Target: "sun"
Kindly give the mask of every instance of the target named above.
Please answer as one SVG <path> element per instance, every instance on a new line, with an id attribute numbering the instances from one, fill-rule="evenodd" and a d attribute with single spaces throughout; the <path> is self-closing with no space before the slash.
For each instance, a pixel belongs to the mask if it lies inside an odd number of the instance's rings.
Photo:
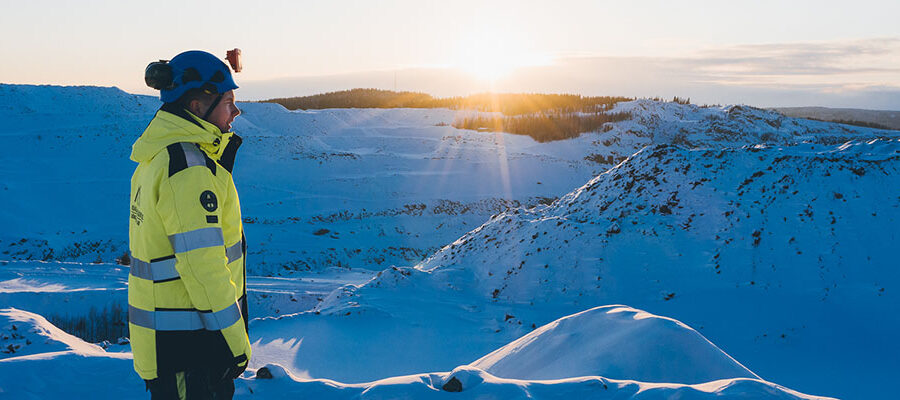
<path id="1" fill-rule="evenodd" d="M 488 81 L 495 81 L 508 76 L 512 72 L 517 69 L 524 67 L 546 65 L 550 63 L 548 58 L 534 55 L 511 52 L 501 49 L 491 48 L 487 47 L 474 52 L 458 63 L 458 68 L 465 72 L 470 74 L 481 80 Z"/>
<path id="2" fill-rule="evenodd" d="M 459 41 L 455 67 L 469 74 L 482 81 L 493 82 L 508 76 L 517 69 L 525 67 L 548 65 L 552 63 L 552 57 L 530 50 L 526 38 L 512 35 L 507 31 L 487 29 L 476 32 L 471 32 L 463 37 Z"/>

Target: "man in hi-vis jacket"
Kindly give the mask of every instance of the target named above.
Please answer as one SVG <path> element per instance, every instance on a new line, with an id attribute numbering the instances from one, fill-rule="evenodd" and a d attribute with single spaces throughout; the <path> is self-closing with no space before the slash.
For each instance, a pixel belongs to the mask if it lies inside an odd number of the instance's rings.
<path id="1" fill-rule="evenodd" d="M 128 292 L 130 337 L 136 371 L 145 382 L 152 399 L 231 399 L 234 392 L 234 380 L 243 373 L 251 357 L 246 294 L 246 252 L 239 201 L 232 177 L 236 151 L 242 139 L 230 131 L 232 122 L 240 113 L 234 102 L 235 84 L 228 66 L 212 54 L 200 51 L 187 51 L 170 60 L 151 63 L 144 74 L 147 84 L 161 91 L 162 106 L 143 133 L 134 144 L 131 159 L 139 163 L 131 180 L 129 235 L 131 258 Z M 240 71 L 240 61 L 234 62 L 229 51 L 229 60 L 236 72 Z"/>

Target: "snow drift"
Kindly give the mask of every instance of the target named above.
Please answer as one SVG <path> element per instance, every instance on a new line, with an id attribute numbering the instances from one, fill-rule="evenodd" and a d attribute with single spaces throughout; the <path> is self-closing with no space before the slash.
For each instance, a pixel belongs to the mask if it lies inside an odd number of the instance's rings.
<path id="1" fill-rule="evenodd" d="M 236 381 L 236 398 L 290 396 L 321 399 L 444 398 L 457 395 L 448 391 L 462 392 L 467 398 L 554 399 L 579 397 L 629 399 L 666 399 L 675 397 L 687 399 L 725 398 L 825 399 L 807 395 L 755 378 L 722 379 L 693 385 L 669 383 L 649 383 L 632 380 L 611 379 L 600 376 L 581 376 L 574 378 L 550 380 L 533 380 L 500 378 L 476 366 L 460 366 L 449 372 L 421 373 L 356 384 L 348 384 L 330 380 L 301 378 L 277 364 L 267 364 L 265 375 L 249 371 Z M 0 376 L 17 378 L 0 380 L 0 393 L 21 397 L 48 398 L 95 398 L 146 399 L 141 380 L 131 370 L 130 354 L 105 353 L 102 349 L 66 336 L 39 316 L 13 309 L 4 309 L 0 314 L 17 325 L 16 331 L 30 332 L 66 345 L 70 350 L 53 352 L 51 347 L 40 348 L 46 352 L 0 360 Z M 640 324 L 642 319 L 660 319 L 686 330 L 693 331 L 680 323 L 621 306 L 615 306 L 586 311 L 582 314 L 561 319 L 582 320 L 598 311 L 605 314 L 621 314 L 627 317 L 612 324 L 600 324 L 612 334 L 629 335 L 629 325 Z M 553 326 L 539 328 L 543 339 L 564 339 L 566 335 Z M 483 358 L 504 363 L 504 357 L 498 351 Z M 47 371 L 53 371 L 53 384 L 47 384 Z M 506 357 L 521 358 L 521 354 L 507 353 Z M 746 374 L 745 370 L 736 372 Z"/>
<path id="2" fill-rule="evenodd" d="M 499 377 L 534 380 L 547 380 L 586 376 L 602 376 L 615 379 L 629 379 L 647 382 L 661 382 L 695 384 L 726 378 L 759 378 L 707 340 L 702 335 L 679 321 L 654 315 L 624 306 L 602 306 L 568 316 L 547 324 L 470 364 Z"/>

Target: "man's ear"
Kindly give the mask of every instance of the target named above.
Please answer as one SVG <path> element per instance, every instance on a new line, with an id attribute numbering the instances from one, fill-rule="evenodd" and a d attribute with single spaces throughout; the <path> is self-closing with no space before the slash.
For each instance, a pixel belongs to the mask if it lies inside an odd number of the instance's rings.
<path id="1" fill-rule="evenodd" d="M 192 100 L 189 104 L 188 109 L 191 113 L 197 116 L 201 116 L 205 113 L 202 112 L 203 105 L 201 101 L 197 100 Z"/>

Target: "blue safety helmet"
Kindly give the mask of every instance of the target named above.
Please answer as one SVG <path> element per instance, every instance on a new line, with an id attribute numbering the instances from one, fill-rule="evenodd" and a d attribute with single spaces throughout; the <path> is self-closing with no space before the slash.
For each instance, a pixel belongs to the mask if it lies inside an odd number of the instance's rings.
<path id="1" fill-rule="evenodd" d="M 153 85 L 147 80 L 147 84 L 160 90 L 160 99 L 165 103 L 171 103 L 176 101 L 188 90 L 196 88 L 204 88 L 212 94 L 221 94 L 238 88 L 233 79 L 229 68 L 222 60 L 207 52 L 194 50 L 181 53 L 168 62 L 151 63 L 145 72 L 145 81 L 150 75 L 153 66 L 161 64 L 169 67 L 170 79 L 167 75 L 161 84 Z"/>

